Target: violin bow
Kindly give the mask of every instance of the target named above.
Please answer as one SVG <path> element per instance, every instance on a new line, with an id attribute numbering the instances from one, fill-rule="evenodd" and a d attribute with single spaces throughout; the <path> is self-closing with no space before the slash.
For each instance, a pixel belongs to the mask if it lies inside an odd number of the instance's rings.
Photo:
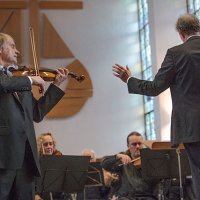
<path id="1" fill-rule="evenodd" d="M 39 71 L 39 67 L 37 58 L 35 44 L 34 31 L 32 27 L 30 25 L 29 29 L 30 37 L 32 52 L 33 59 L 35 71 L 35 75 L 38 76 L 40 76 Z M 43 92 L 41 88 L 40 88 L 39 92 L 43 94 Z"/>

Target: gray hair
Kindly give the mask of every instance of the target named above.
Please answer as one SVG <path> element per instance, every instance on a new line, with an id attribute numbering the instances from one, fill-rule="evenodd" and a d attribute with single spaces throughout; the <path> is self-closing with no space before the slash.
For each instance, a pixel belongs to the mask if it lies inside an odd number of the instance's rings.
<path id="1" fill-rule="evenodd" d="M 8 35 L 4 33 L 0 33 L 0 48 L 2 48 L 7 39 L 7 37 Z"/>

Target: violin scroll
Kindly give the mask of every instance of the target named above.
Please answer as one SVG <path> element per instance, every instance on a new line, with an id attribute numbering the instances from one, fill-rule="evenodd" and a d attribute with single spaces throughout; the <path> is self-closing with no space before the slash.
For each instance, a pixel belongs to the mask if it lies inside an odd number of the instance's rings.
<path id="1" fill-rule="evenodd" d="M 71 72 L 70 71 L 68 75 L 71 76 L 71 77 L 76 79 L 77 81 L 82 82 L 85 78 L 85 76 L 83 75 L 78 75 L 75 73 Z"/>

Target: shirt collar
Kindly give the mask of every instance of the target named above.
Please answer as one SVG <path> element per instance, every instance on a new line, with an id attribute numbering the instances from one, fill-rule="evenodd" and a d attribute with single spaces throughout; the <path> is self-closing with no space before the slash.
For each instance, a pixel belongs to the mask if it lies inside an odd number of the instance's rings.
<path id="1" fill-rule="evenodd" d="M 12 72 L 10 70 L 11 68 L 18 69 L 18 66 L 13 64 L 12 64 L 6 67 L 6 73 L 8 76 L 12 76 Z M 5 67 L 1 65 L 0 66 L 0 70 L 3 70 Z"/>
<path id="2" fill-rule="evenodd" d="M 192 35 L 188 37 L 186 41 L 188 41 L 190 38 L 195 37 L 200 37 L 200 35 Z"/>

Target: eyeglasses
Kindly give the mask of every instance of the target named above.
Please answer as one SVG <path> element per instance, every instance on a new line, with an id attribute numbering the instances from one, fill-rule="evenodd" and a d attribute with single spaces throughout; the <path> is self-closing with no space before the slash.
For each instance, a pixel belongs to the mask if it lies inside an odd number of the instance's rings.
<path id="1" fill-rule="evenodd" d="M 46 147 L 49 145 L 49 146 L 53 146 L 53 142 L 47 142 L 43 143 L 43 146 Z"/>
<path id="2" fill-rule="evenodd" d="M 139 146 L 143 144 L 140 142 L 134 142 L 136 143 L 131 143 L 132 146 L 136 146 L 139 145 Z"/>

